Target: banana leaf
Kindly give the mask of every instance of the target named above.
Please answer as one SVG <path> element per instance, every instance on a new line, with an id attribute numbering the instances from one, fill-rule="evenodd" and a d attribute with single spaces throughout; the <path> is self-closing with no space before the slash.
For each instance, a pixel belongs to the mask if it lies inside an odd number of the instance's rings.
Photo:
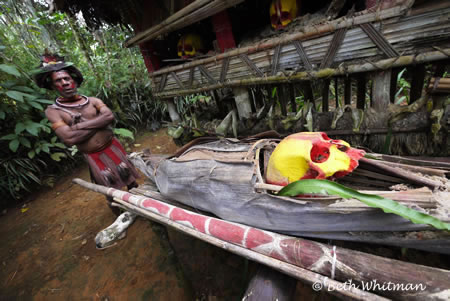
<path id="1" fill-rule="evenodd" d="M 300 180 L 289 184 L 279 191 L 278 195 L 283 196 L 295 196 L 301 194 L 308 194 L 315 193 L 332 195 L 336 195 L 347 199 L 352 198 L 357 199 L 370 207 L 379 208 L 388 213 L 393 213 L 411 221 L 416 224 L 426 224 L 442 230 L 450 231 L 450 224 L 443 222 L 432 216 L 407 207 L 393 200 L 374 195 L 364 194 L 337 183 L 327 180 L 305 179 L 307 180 Z"/>

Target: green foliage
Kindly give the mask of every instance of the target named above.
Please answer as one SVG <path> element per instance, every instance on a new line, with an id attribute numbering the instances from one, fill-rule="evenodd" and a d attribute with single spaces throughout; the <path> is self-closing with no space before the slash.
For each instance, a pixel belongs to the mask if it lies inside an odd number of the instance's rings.
<path id="1" fill-rule="evenodd" d="M 133 34 L 119 27 L 104 26 L 94 31 L 87 28 L 82 19 L 69 18 L 66 14 L 56 12 L 50 15 L 44 1 L 5 0 L 0 2 L 0 171 L 0 208 L 13 200 L 22 198 L 33 185 L 41 185 L 42 180 L 71 166 L 76 162 L 73 157 L 79 155 L 76 146 L 68 148 L 55 136 L 44 113 L 45 108 L 57 96 L 55 92 L 37 88 L 30 76 L 40 63 L 39 58 L 46 48 L 63 56 L 81 70 L 85 79 L 80 89 L 80 93 L 102 99 L 116 114 L 117 126 L 116 134 L 119 138 L 128 139 L 133 137 L 131 130 L 136 131 L 142 128 L 150 128 L 154 122 L 162 119 L 166 112 L 165 103 L 152 101 L 147 72 L 139 50 L 122 48 L 122 43 Z"/>
<path id="2" fill-rule="evenodd" d="M 416 224 L 425 224 L 430 225 L 438 229 L 446 230 L 450 230 L 450 224 L 443 222 L 436 218 L 427 214 L 409 208 L 393 200 L 374 195 L 365 194 L 349 188 L 337 183 L 326 180 L 319 180 L 309 179 L 307 180 L 300 180 L 289 184 L 279 191 L 278 195 L 283 196 L 295 196 L 301 194 L 308 194 L 315 193 L 333 195 L 337 195 L 347 199 L 353 198 L 358 200 L 371 207 L 383 209 L 382 210 L 387 213 L 393 213 L 411 221 Z"/>
<path id="3" fill-rule="evenodd" d="M 397 85 L 399 88 L 396 93 L 395 96 L 395 104 L 398 105 L 403 104 L 401 103 L 406 102 L 406 104 L 409 104 L 409 93 L 411 86 L 406 80 L 403 76 L 407 69 L 405 68 L 400 72 L 398 73 L 397 78 Z"/>

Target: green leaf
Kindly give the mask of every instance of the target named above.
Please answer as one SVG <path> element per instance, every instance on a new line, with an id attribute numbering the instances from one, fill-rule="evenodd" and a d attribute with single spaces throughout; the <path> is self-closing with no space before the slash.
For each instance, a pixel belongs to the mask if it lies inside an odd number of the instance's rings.
<path id="1" fill-rule="evenodd" d="M 11 134 L 4 136 L 0 138 L 0 140 L 12 140 L 17 139 L 17 135 L 15 134 Z"/>
<path id="2" fill-rule="evenodd" d="M 42 125 L 38 123 L 33 122 L 29 120 L 26 122 L 25 123 L 26 127 L 26 131 L 32 135 L 34 136 L 38 136 L 39 129 L 43 126 Z"/>
<path id="3" fill-rule="evenodd" d="M 6 94 L 8 96 L 11 98 L 20 102 L 21 102 L 25 101 L 23 99 L 24 93 L 17 91 L 9 90 L 11 91 L 7 91 Z"/>
<path id="4" fill-rule="evenodd" d="M 29 104 L 33 107 L 39 110 L 43 111 L 45 109 L 40 104 L 36 102 L 30 101 Z"/>
<path id="5" fill-rule="evenodd" d="M 16 152 L 19 146 L 20 142 L 18 139 L 13 139 L 15 140 L 11 140 L 9 144 L 9 149 L 10 147 L 11 151 Z"/>
<path id="6" fill-rule="evenodd" d="M 34 99 L 35 102 L 38 102 L 46 104 L 53 104 L 54 102 L 49 100 L 43 99 Z"/>
<path id="7" fill-rule="evenodd" d="M 35 93 L 36 91 L 29 87 L 25 86 L 14 86 L 14 90 L 20 91 L 26 93 Z"/>
<path id="8" fill-rule="evenodd" d="M 53 145 L 56 147 L 63 149 L 64 149 L 68 148 L 62 143 L 54 143 Z"/>
<path id="9" fill-rule="evenodd" d="M 15 132 L 17 135 L 24 131 L 26 128 L 25 124 L 21 122 L 19 122 L 16 124 L 15 131 Z"/>
<path id="10" fill-rule="evenodd" d="M 23 137 L 19 137 L 20 144 L 21 144 L 28 148 L 31 148 L 31 144 L 29 140 L 27 138 Z"/>
<path id="11" fill-rule="evenodd" d="M 6 115 L 4 111 L 0 111 L 0 119 L 5 119 Z"/>
<path id="12" fill-rule="evenodd" d="M 283 188 L 278 194 L 281 196 L 295 196 L 301 194 L 319 193 L 321 194 L 338 195 L 344 198 L 352 198 L 357 199 L 370 207 L 379 208 L 388 213 L 393 213 L 411 221 L 416 224 L 427 224 L 439 229 L 446 230 L 450 230 L 450 224 L 443 222 L 436 218 L 427 214 L 409 208 L 393 200 L 374 195 L 364 194 L 337 183 L 326 180 L 319 180 L 309 179 L 307 180 L 301 180 L 291 183 Z"/>
<path id="13" fill-rule="evenodd" d="M 34 158 L 36 154 L 34 150 L 30 150 L 28 153 L 28 157 L 31 159 L 33 159 Z"/>
<path id="14" fill-rule="evenodd" d="M 46 144 L 44 145 L 42 145 L 42 151 L 47 152 L 45 153 L 50 153 L 50 149 L 48 145 Z"/>
<path id="15" fill-rule="evenodd" d="M 120 136 L 129 138 L 133 140 L 134 140 L 134 136 L 132 132 L 124 128 L 118 128 L 114 129 L 114 134 Z"/>
<path id="16" fill-rule="evenodd" d="M 13 75 L 20 78 L 21 74 L 17 69 L 15 66 L 11 65 L 4 64 L 0 64 L 0 70 L 9 74 Z"/>
<path id="17" fill-rule="evenodd" d="M 50 154 L 52 155 L 50 156 L 53 160 L 58 162 L 62 160 L 60 159 L 63 158 L 67 157 L 66 154 L 59 152 L 57 153 Z"/>

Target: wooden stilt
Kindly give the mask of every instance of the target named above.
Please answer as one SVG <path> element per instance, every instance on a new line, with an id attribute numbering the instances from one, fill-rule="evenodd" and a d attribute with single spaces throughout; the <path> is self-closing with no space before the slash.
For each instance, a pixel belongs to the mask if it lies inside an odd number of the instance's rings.
<path id="1" fill-rule="evenodd" d="M 385 70 L 376 73 L 373 80 L 373 87 L 372 92 L 373 90 L 372 101 L 372 107 L 377 111 L 381 112 L 385 111 L 388 107 L 390 100 L 390 94 L 391 74 L 391 70 Z"/>

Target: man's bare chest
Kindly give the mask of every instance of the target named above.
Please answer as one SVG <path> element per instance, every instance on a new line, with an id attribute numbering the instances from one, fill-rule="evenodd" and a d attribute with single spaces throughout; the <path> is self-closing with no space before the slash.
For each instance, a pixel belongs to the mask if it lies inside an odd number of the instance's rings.
<path id="1" fill-rule="evenodd" d="M 98 114 L 98 110 L 96 108 L 93 104 L 90 103 L 80 108 L 64 108 L 64 110 L 58 109 L 58 111 L 61 117 L 65 123 L 70 125 L 95 118 Z"/>

